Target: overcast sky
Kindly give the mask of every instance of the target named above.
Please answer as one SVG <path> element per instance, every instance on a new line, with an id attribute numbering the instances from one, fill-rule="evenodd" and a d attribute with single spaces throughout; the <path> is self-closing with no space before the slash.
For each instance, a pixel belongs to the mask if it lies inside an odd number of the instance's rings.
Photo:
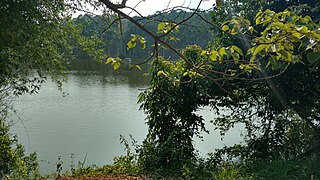
<path id="1" fill-rule="evenodd" d="M 134 8 L 141 14 L 144 16 L 151 15 L 155 13 L 156 11 L 160 11 L 165 9 L 169 7 L 181 6 L 191 8 L 196 8 L 200 2 L 201 1 L 200 9 L 205 10 L 212 8 L 214 3 L 215 3 L 215 0 L 145 0 L 141 2 L 141 0 L 127 0 L 126 6 Z M 102 14 L 92 9 L 94 8 L 93 7 L 87 6 L 86 7 L 87 11 L 90 11 L 97 15 Z M 129 15 L 131 16 L 135 16 L 139 14 L 137 14 L 126 8 L 127 9 L 120 9 L 126 13 L 133 12 Z M 83 11 L 75 11 L 73 15 L 71 15 L 75 18 L 81 14 L 85 14 L 85 12 Z M 116 4 L 120 2 L 118 1 L 123 1 L 121 0 L 112 0 L 110 1 Z"/>
<path id="2" fill-rule="evenodd" d="M 138 5 L 136 9 L 144 16 L 153 14 L 157 11 L 160 11 L 166 8 L 168 8 L 167 7 L 169 3 L 169 7 L 178 6 L 184 6 L 192 8 L 196 8 L 200 1 L 202 1 L 200 8 L 201 9 L 208 9 L 212 8 L 213 4 L 214 4 L 215 0 L 168 0 L 144 0 L 144 2 L 142 2 Z M 140 0 L 128 0 L 126 5 L 130 7 L 135 7 Z M 129 10 L 124 10 L 125 12 L 129 12 Z M 114 0 L 113 0 L 112 2 L 118 2 Z"/>

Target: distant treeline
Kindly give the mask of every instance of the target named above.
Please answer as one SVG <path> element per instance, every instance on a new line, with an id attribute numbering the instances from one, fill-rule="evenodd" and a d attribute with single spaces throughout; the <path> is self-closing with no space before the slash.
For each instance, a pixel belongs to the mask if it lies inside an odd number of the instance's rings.
<path id="1" fill-rule="evenodd" d="M 101 15 L 94 16 L 85 14 L 87 15 L 81 15 L 73 20 L 81 28 L 82 34 L 88 37 L 98 37 L 103 43 L 102 45 L 107 55 L 113 57 L 119 57 L 123 59 L 128 58 L 132 59 L 132 63 L 142 62 L 150 57 L 154 47 L 154 40 L 138 27 L 127 20 L 115 21 L 116 17 L 109 16 L 107 17 Z M 204 18 L 210 22 L 210 15 L 202 11 L 199 15 L 195 15 L 187 21 L 180 25 L 179 26 L 178 30 L 173 33 L 174 37 L 179 40 L 175 40 L 163 39 L 169 41 L 172 46 L 177 49 L 180 50 L 184 49 L 187 45 L 191 45 L 195 44 L 205 48 L 213 37 L 213 33 L 207 23 L 200 18 Z M 191 12 L 181 11 L 175 11 L 165 14 L 153 15 L 154 22 L 149 19 L 143 19 L 139 17 L 133 17 L 147 29 L 156 34 L 160 21 L 171 22 L 179 22 L 191 15 Z M 76 61 L 71 62 L 69 67 L 72 69 L 81 70 L 95 69 L 97 68 L 101 69 L 100 65 L 95 62 L 89 60 L 85 53 L 78 50 L 76 50 Z M 144 37 L 146 41 L 146 48 L 142 49 L 138 46 L 132 49 L 127 49 L 127 43 L 130 39 L 132 34 L 138 35 Z M 161 56 L 173 60 L 179 58 L 176 54 L 168 49 L 162 48 L 159 52 Z"/>

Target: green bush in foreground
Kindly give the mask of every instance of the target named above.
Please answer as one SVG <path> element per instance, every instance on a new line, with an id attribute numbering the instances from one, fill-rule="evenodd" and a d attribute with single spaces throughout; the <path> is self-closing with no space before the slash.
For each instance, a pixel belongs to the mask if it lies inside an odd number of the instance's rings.
<path id="1" fill-rule="evenodd" d="M 226 180 L 234 180 L 273 179 L 318 179 L 320 176 L 320 156 L 314 155 L 298 159 L 286 160 L 280 157 L 276 158 L 255 159 L 251 158 L 240 160 L 233 159 L 231 160 L 227 158 L 225 159 L 218 158 L 217 154 L 209 154 L 207 159 L 201 158 L 198 156 L 192 161 L 186 164 L 180 169 L 175 169 L 175 167 L 167 167 L 166 169 L 172 168 L 172 172 L 179 172 L 174 174 L 166 173 L 159 173 L 164 171 L 160 169 L 157 171 L 150 172 L 145 170 L 143 166 L 144 164 L 139 161 L 140 156 L 136 153 L 131 152 L 131 147 L 126 139 L 122 135 L 120 139 L 124 145 L 127 152 L 126 155 L 115 157 L 113 165 L 107 165 L 100 167 L 93 165 L 85 167 L 79 166 L 72 171 L 72 173 L 66 173 L 65 176 L 100 176 L 124 174 L 128 175 L 143 176 L 152 179 L 203 179 Z M 140 148 L 136 145 L 136 141 L 132 139 L 133 143 L 132 143 L 135 148 Z"/>
<path id="2" fill-rule="evenodd" d="M 252 174 L 255 179 L 316 179 L 320 178 L 320 156 L 314 156 L 307 159 L 291 160 L 272 159 L 260 160 L 254 160 L 249 162 L 245 165 L 244 170 L 245 171 Z"/>
<path id="3" fill-rule="evenodd" d="M 9 132 L 9 127 L 3 119 L 0 119 L 0 179 L 25 179 L 34 178 L 39 176 L 38 167 L 39 166 L 36 153 L 29 154 L 29 156 L 25 155 L 24 147 L 20 144 L 19 144 L 16 136 L 12 136 Z"/>

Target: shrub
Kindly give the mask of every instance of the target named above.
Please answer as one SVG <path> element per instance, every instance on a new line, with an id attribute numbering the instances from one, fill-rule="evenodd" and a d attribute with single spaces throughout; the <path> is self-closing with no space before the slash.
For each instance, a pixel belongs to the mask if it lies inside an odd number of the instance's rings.
<path id="1" fill-rule="evenodd" d="M 6 121 L 2 118 L 0 121 L 0 179 L 12 178 L 15 179 L 23 179 L 34 178 L 39 176 L 38 168 L 39 166 L 36 153 L 33 153 L 28 156 L 24 154 L 24 147 L 18 142 L 17 137 L 12 135 L 9 131 L 10 127 L 6 123 Z"/>

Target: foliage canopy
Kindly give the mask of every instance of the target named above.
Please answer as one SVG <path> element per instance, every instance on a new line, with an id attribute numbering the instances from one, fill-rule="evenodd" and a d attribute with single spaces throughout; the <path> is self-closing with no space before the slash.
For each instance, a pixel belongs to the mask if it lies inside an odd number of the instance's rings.
<path id="1" fill-rule="evenodd" d="M 0 4 L 0 85 L 0 152 L 0 178 L 8 175 L 17 179 L 25 179 L 34 177 L 37 173 L 37 169 L 36 154 L 25 155 L 23 146 L 17 142 L 17 137 L 12 136 L 9 131 L 10 125 L 10 119 L 9 112 L 14 109 L 11 103 L 15 98 L 25 93 L 37 93 L 41 86 L 49 77 L 61 88 L 62 81 L 65 80 L 65 60 L 72 58 L 72 53 L 76 46 L 82 49 L 96 59 L 104 58 L 104 52 L 99 50 L 97 41 L 81 36 L 80 32 L 72 22 L 68 7 L 63 0 L 3 0 Z"/>
<path id="2" fill-rule="evenodd" d="M 241 159 L 269 158 L 291 159 L 300 158 L 314 153 L 319 146 L 319 126 L 320 106 L 319 91 L 320 39 L 319 24 L 313 22 L 311 16 L 302 16 L 297 8 L 289 8 L 280 12 L 275 12 L 271 10 L 258 11 L 253 22 L 240 16 L 221 24 L 221 30 L 241 42 L 225 46 L 221 45 L 207 49 L 203 49 L 198 46 L 188 46 L 182 54 L 184 58 L 178 62 L 173 62 L 159 58 L 153 61 L 151 72 L 152 81 L 148 90 L 139 96 L 142 107 L 148 114 L 147 121 L 149 128 L 149 133 L 141 153 L 142 161 L 147 170 L 152 171 L 163 169 L 163 173 L 171 171 L 166 167 L 175 167 L 179 170 L 185 165 L 193 161 L 195 156 L 192 140 L 195 136 L 200 136 L 201 131 L 206 131 L 203 117 L 195 112 L 203 106 L 209 106 L 218 116 L 213 122 L 223 135 L 237 123 L 244 124 L 245 128 L 244 136 L 245 140 L 241 145 L 237 145 L 217 151 L 215 161 L 217 165 L 225 162 L 224 156 L 226 152 L 228 160 Z M 229 114 L 221 114 L 221 109 L 228 109 Z"/>

